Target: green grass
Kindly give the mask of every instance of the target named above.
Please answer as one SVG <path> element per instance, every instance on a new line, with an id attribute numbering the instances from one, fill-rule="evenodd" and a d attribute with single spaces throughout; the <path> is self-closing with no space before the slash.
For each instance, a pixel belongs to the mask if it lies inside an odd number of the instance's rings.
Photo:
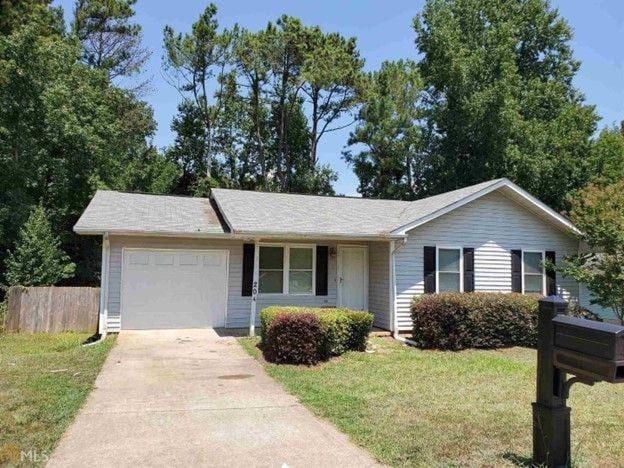
<path id="1" fill-rule="evenodd" d="M 313 367 L 279 366 L 264 362 L 267 372 L 316 414 L 328 419 L 360 445 L 366 448 L 381 462 L 395 466 L 510 466 L 528 464 L 531 454 L 531 406 L 535 391 L 535 351 L 522 348 L 498 350 L 472 350 L 460 352 L 425 351 L 408 347 L 388 338 L 372 338 L 375 353 L 348 353 L 325 364 Z M 573 455 L 575 466 L 619 466 L 624 458 L 624 387 L 602 383 L 591 387 L 575 384 L 571 391 Z M 240 343 L 253 356 L 262 360 L 254 339 L 241 338 Z"/>
<path id="2" fill-rule="evenodd" d="M 90 334 L 62 333 L 58 334 L 0 334 L 0 466 L 7 462 L 10 466 L 17 459 L 17 465 L 42 464 L 53 449 L 92 389 L 96 377 L 109 351 L 114 343 L 114 338 L 109 338 L 102 343 L 87 347 L 81 346 Z M 19 459 L 22 451 L 38 457 L 39 463 Z"/>

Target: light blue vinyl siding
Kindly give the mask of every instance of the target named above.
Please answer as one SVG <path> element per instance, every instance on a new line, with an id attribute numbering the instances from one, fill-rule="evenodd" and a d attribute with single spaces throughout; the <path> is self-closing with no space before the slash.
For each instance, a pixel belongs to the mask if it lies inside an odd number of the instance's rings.
<path id="1" fill-rule="evenodd" d="M 470 247 L 475 248 L 475 290 L 486 292 L 511 292 L 511 249 L 554 250 L 558 260 L 577 251 L 578 243 L 574 237 L 555 228 L 546 221 L 498 192 L 493 192 L 410 231 L 405 245 L 397 251 L 395 261 L 397 292 L 396 298 L 399 330 L 411 330 L 410 305 L 413 297 L 424 293 L 423 264 L 423 246 L 437 246 Z M 578 284 L 572 280 L 557 275 L 557 292 L 569 300 L 578 300 Z"/>

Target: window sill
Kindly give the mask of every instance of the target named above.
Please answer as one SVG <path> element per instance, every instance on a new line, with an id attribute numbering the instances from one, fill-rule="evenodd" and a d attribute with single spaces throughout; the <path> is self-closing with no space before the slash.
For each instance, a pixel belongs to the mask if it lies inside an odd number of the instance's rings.
<path id="1" fill-rule="evenodd" d="M 258 297 L 261 298 L 265 297 L 269 298 L 274 297 L 282 297 L 291 296 L 298 297 L 315 296 L 315 294 L 313 293 L 301 293 L 297 294 L 293 293 L 258 293 Z"/>

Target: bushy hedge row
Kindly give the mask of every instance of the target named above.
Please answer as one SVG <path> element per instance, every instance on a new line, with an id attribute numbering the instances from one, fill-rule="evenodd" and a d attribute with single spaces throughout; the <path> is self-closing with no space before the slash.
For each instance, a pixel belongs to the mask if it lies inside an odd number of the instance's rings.
<path id="1" fill-rule="evenodd" d="M 539 295 L 526 295 L 515 293 L 444 293 L 440 294 L 428 294 L 414 298 L 412 305 L 413 338 L 421 347 L 456 350 L 471 348 L 498 348 L 512 346 L 525 346 L 532 347 L 536 345 L 537 334 L 536 330 Z M 591 318 L 587 312 L 574 308 L 569 314 Z"/>
<path id="2" fill-rule="evenodd" d="M 317 308 L 272 306 L 264 309 L 260 314 L 262 346 L 265 356 L 269 361 L 299 363 L 312 363 L 342 354 L 349 350 L 363 351 L 366 347 L 367 337 L 372 327 L 373 317 L 370 313 L 341 308 L 333 309 L 325 309 Z M 290 362 L 278 356 L 293 356 L 307 353 L 313 349 L 316 354 L 316 360 L 309 357 L 291 357 Z M 322 336 L 320 340 L 316 339 L 315 333 L 317 321 L 321 328 Z M 292 317 L 304 317 L 299 320 L 292 319 Z M 312 339 L 313 343 L 303 342 Z"/>

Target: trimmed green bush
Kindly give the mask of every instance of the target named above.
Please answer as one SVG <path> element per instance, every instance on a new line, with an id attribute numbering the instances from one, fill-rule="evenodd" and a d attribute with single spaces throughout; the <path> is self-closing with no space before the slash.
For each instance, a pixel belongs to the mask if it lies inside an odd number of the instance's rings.
<path id="1" fill-rule="evenodd" d="M 280 313 L 275 316 L 267 332 L 266 346 L 263 346 L 263 355 L 268 361 L 280 364 L 298 364 L 313 365 L 323 359 L 323 349 L 324 329 L 318 316 L 311 313 L 294 314 Z"/>
<path id="2" fill-rule="evenodd" d="M 349 311 L 350 327 L 350 331 L 347 349 L 357 351 L 365 351 L 366 349 L 368 336 L 372 328 L 374 318 L 372 314 L 362 311 Z"/>
<path id="3" fill-rule="evenodd" d="M 469 348 L 497 348 L 513 346 L 535 347 L 537 338 L 536 331 L 539 295 L 524 295 L 516 293 L 442 293 L 424 295 L 414 298 L 412 305 L 413 340 L 424 348 L 432 348 L 458 350 Z M 570 315 L 582 316 L 586 318 L 598 318 L 587 311 L 573 307 L 569 310 Z"/>
<path id="4" fill-rule="evenodd" d="M 269 331 L 273 323 L 279 315 L 284 314 L 291 315 L 312 314 L 318 317 L 323 329 L 323 337 L 320 350 L 323 359 L 342 354 L 347 351 L 352 350 L 361 351 L 365 349 L 368 335 L 372 327 L 373 315 L 369 313 L 360 311 L 354 311 L 344 308 L 327 309 L 286 306 L 271 306 L 263 310 L 260 315 L 262 346 L 269 346 L 270 339 Z"/>

